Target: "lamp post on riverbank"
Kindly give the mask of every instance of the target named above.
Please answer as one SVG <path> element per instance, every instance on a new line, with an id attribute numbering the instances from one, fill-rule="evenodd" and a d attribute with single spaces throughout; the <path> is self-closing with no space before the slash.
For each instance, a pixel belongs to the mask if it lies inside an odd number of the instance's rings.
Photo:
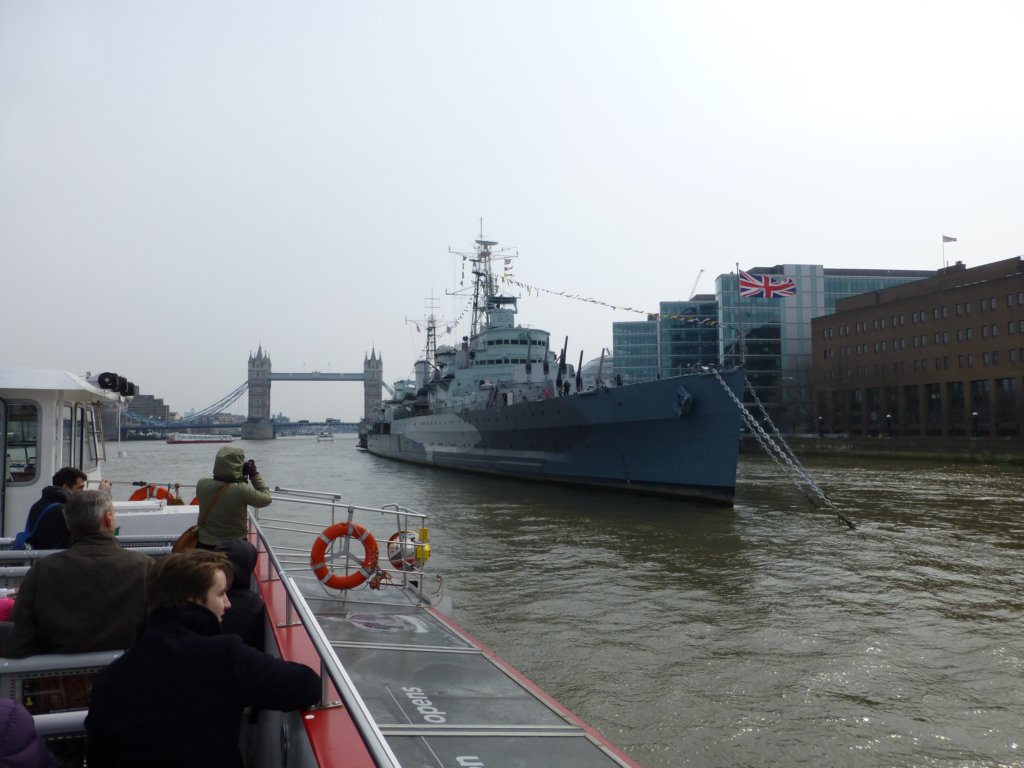
<path id="1" fill-rule="evenodd" d="M 976 437 L 978 436 L 978 422 L 979 414 L 976 410 L 971 413 L 973 424 L 973 436 Z"/>
<path id="2" fill-rule="evenodd" d="M 893 435 L 892 428 L 892 418 L 893 418 L 891 413 L 887 413 L 885 417 L 887 425 L 887 434 L 890 439 Z"/>

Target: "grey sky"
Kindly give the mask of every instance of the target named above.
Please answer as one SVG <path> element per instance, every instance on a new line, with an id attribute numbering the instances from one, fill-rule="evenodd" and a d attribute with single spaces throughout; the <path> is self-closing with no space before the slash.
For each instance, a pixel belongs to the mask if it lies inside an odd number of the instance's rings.
<path id="1" fill-rule="evenodd" d="M 975 265 L 1022 254 L 1024 100 L 1019 95 L 1024 7 L 1017 3 L 871 2 L 289 2 L 60 2 L 5 0 L 0 4 L 0 243 L 5 329 L 0 354 L 4 363 L 122 373 L 180 411 L 211 404 L 243 381 L 248 353 L 262 343 L 278 371 L 358 371 L 371 347 L 384 355 L 386 381 L 407 375 L 424 339 L 406 319 L 423 320 L 426 297 L 437 296 L 440 315 L 452 318 L 460 311 L 446 295 L 460 270 L 447 248 L 469 250 L 483 216 L 486 235 L 519 250 L 514 276 L 524 283 L 654 312 L 660 300 L 688 298 L 700 268 L 699 292 L 710 292 L 719 273 L 778 263 L 931 269 L 941 266 L 941 234 L 956 236 L 945 256 Z M 611 343 L 611 323 L 641 316 L 543 295 L 522 299 L 519 320 L 570 338 L 571 356 L 593 357 Z M 272 408 L 297 418 L 360 417 L 359 384 L 273 384 Z"/>

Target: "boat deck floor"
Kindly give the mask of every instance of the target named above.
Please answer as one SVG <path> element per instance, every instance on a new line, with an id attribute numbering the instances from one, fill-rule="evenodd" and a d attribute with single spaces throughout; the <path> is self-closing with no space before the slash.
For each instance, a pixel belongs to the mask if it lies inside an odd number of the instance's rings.
<path id="1" fill-rule="evenodd" d="M 441 614 L 411 602 L 406 592 L 394 586 L 371 592 L 365 587 L 335 596 L 327 593 L 311 577 L 296 580 L 341 661 L 402 766 L 460 766 L 488 768 L 548 765 L 585 768 L 632 765 L 601 744 L 598 735 Z"/>

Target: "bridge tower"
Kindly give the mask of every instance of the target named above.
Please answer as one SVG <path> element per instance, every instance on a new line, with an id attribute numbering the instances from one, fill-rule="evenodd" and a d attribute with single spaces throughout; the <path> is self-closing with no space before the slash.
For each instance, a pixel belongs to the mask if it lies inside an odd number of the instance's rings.
<path id="1" fill-rule="evenodd" d="M 242 439 L 273 439 L 274 435 L 271 417 L 270 395 L 271 383 L 271 361 L 268 355 L 264 353 L 260 344 L 256 355 L 250 354 L 248 362 L 248 413 L 247 420 L 242 427 Z"/>
<path id="2" fill-rule="evenodd" d="M 370 420 L 380 407 L 382 400 L 383 368 L 383 358 L 376 356 L 374 347 L 369 357 L 364 357 L 364 420 Z"/>

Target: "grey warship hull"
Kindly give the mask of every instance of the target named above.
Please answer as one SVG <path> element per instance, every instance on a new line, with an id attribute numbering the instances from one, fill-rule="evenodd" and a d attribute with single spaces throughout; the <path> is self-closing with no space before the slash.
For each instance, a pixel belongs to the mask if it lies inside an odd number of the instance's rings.
<path id="1" fill-rule="evenodd" d="M 382 457 L 427 465 L 534 480 L 604 488 L 639 493 L 699 500 L 726 506 L 733 503 L 738 456 L 741 413 L 726 388 L 741 398 L 744 384 L 743 369 L 707 371 L 617 387 L 598 387 L 589 391 L 485 408 L 398 414 L 389 421 L 376 423 L 367 438 L 367 450 Z"/>

